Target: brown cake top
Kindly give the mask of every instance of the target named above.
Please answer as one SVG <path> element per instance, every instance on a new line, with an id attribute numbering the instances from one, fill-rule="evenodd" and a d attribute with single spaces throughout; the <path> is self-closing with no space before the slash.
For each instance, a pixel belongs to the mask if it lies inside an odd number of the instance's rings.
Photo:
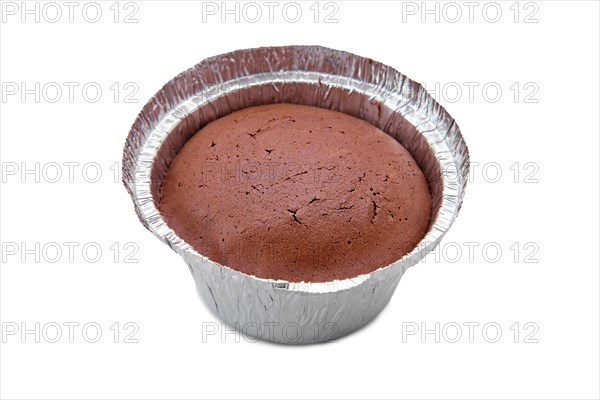
<path id="1" fill-rule="evenodd" d="M 163 182 L 160 210 L 168 225 L 183 239 L 204 256 L 236 270 L 259 277 L 297 282 L 321 282 L 358 276 L 393 263 L 412 250 L 425 234 L 429 226 L 431 211 L 431 198 L 425 178 L 408 151 L 390 136 L 366 122 L 342 113 L 319 108 L 287 104 L 274 104 L 243 109 L 208 124 L 192 137 L 173 160 Z"/>

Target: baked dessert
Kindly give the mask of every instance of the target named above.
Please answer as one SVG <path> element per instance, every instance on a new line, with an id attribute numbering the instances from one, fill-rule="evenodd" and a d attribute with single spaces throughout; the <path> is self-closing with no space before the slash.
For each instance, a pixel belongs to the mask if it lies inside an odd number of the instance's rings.
<path id="1" fill-rule="evenodd" d="M 431 216 L 431 197 L 425 177 L 408 151 L 390 136 L 366 122 L 345 114 L 315 107 L 287 104 L 273 104 L 243 109 L 207 124 L 188 141 L 173 160 L 164 178 L 159 208 L 167 224 L 199 253 L 222 265 L 261 278 L 286 280 L 292 282 L 322 282 L 349 278 L 368 273 L 397 261 L 416 246 L 428 230 Z"/>

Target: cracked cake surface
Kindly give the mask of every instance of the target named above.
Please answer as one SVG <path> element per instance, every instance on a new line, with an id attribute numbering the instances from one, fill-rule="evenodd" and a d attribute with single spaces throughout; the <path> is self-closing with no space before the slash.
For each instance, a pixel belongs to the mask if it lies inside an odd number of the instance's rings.
<path id="1" fill-rule="evenodd" d="M 210 123 L 193 135 L 173 160 L 164 178 L 159 208 L 167 224 L 199 253 L 220 264 L 257 277 L 295 282 L 321 282 L 354 277 L 391 264 L 413 249 L 426 233 L 431 219 L 431 197 L 425 177 L 408 151 L 390 136 L 366 122 L 345 114 L 320 108 L 288 104 L 273 104 L 242 109 Z"/>

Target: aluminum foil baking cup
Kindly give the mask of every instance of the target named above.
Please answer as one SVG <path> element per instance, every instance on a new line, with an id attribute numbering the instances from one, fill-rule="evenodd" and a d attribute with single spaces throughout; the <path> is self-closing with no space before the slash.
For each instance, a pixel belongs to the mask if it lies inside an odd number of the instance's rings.
<path id="1" fill-rule="evenodd" d="M 462 203 L 469 167 L 469 157 L 467 147 L 454 120 L 422 87 L 389 66 L 349 53 L 316 46 L 288 46 L 241 50 L 206 59 L 168 82 L 143 108 L 129 132 L 123 155 L 123 179 L 141 222 L 155 235 L 183 257 L 193 275 L 200 294 L 210 308 L 229 325 L 249 337 L 284 343 L 312 343 L 333 340 L 359 328 L 374 318 L 387 304 L 407 268 L 414 265 L 438 244 L 455 219 Z M 271 103 L 291 103 L 321 107 L 345 113 L 364 120 L 381 129 L 407 148 L 424 173 L 432 195 L 433 212 L 430 228 L 416 248 L 394 263 L 370 273 L 348 279 L 314 283 L 264 279 L 239 272 L 210 260 L 181 239 L 165 222 L 159 211 L 160 190 L 165 173 L 171 161 L 190 137 L 209 122 L 240 109 Z"/>

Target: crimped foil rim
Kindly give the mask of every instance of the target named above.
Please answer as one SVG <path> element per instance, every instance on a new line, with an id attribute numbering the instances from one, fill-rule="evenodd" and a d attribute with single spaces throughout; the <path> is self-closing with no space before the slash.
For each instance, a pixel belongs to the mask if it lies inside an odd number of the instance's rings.
<path id="1" fill-rule="evenodd" d="M 239 50 L 205 59 L 193 67 L 181 73 L 170 81 L 148 101 L 134 122 L 126 142 L 123 158 L 123 181 L 133 200 L 135 209 L 141 222 L 156 236 L 181 255 L 199 257 L 220 267 L 231 270 L 248 278 L 270 283 L 274 287 L 300 293 L 327 293 L 350 289 L 366 281 L 374 274 L 389 273 L 392 268 L 406 269 L 418 262 L 439 243 L 455 219 L 460 209 L 468 176 L 469 162 L 468 150 L 457 125 L 444 108 L 433 99 L 422 86 L 393 69 L 380 63 L 345 52 L 317 46 L 285 46 Z M 441 200 L 438 210 L 434 213 L 430 227 L 425 236 L 413 250 L 394 263 L 365 274 L 350 278 L 325 282 L 292 282 L 261 278 L 238 271 L 217 263 L 200 254 L 184 241 L 166 224 L 156 206 L 152 189 L 152 168 L 161 147 L 168 136 L 183 118 L 199 107 L 227 94 L 229 84 L 234 91 L 246 79 L 250 85 L 258 81 L 261 85 L 279 82 L 290 82 L 288 76 L 294 76 L 293 82 L 303 82 L 296 77 L 301 76 L 306 83 L 320 83 L 341 87 L 350 92 L 362 92 L 403 116 L 426 140 L 440 165 L 440 171 L 453 173 L 439 173 L 442 184 Z M 390 79 L 380 82 L 370 82 L 343 75 L 313 71 L 291 70 L 278 70 L 242 76 L 216 84 L 220 88 L 216 94 L 209 94 L 215 86 L 203 86 L 201 91 L 190 95 L 183 94 L 182 99 L 174 102 L 173 88 L 190 74 L 209 66 L 218 60 L 243 58 L 253 52 L 264 52 L 283 53 L 290 50 L 296 54 L 309 54 L 323 52 L 342 59 L 349 57 L 368 62 L 374 68 L 385 70 Z M 159 119 L 147 118 L 148 114 L 156 113 L 158 108 L 161 112 Z"/>

